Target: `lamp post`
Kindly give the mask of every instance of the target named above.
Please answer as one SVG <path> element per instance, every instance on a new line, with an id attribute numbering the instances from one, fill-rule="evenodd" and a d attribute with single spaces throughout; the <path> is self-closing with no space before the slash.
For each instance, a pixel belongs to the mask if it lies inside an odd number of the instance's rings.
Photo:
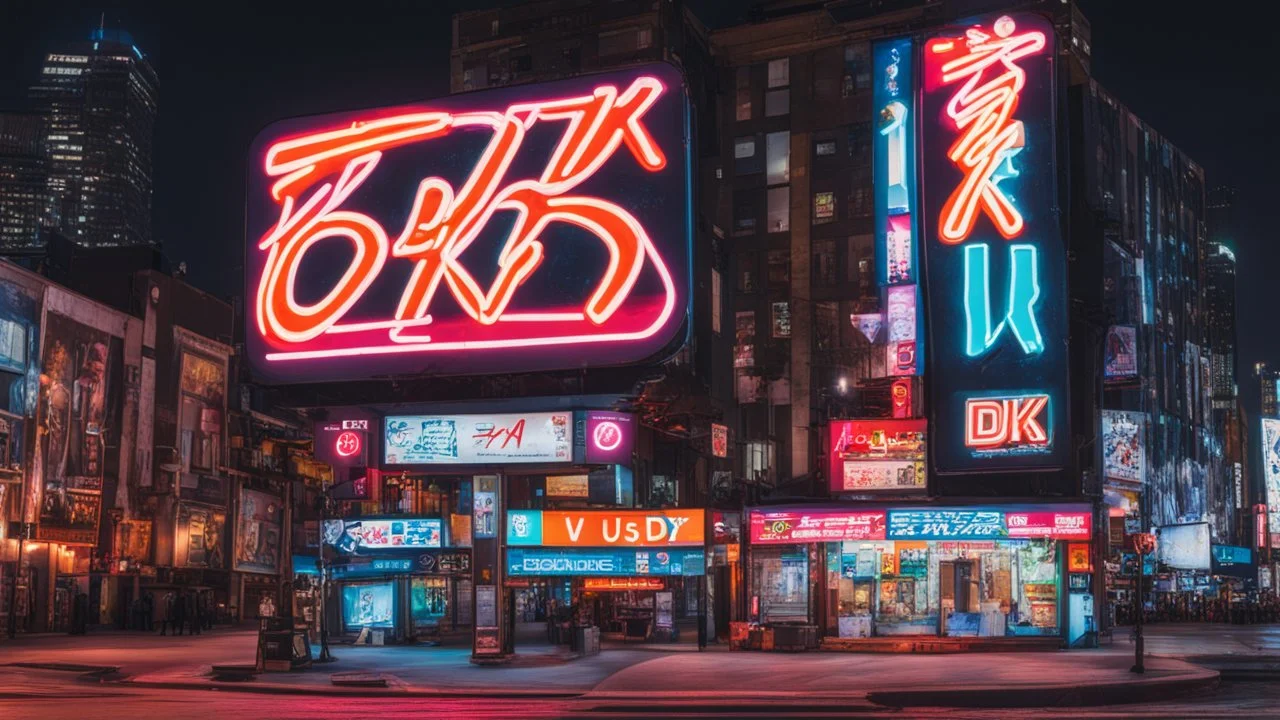
<path id="1" fill-rule="evenodd" d="M 1137 556 L 1137 586 L 1134 597 L 1135 609 L 1135 662 L 1130 671 L 1141 675 L 1145 672 L 1144 661 L 1144 642 L 1143 631 L 1144 593 L 1145 575 L 1144 568 L 1145 564 L 1144 559 L 1146 555 L 1154 552 L 1156 545 L 1156 536 L 1151 533 L 1139 533 L 1132 536 L 1131 541 Z"/>

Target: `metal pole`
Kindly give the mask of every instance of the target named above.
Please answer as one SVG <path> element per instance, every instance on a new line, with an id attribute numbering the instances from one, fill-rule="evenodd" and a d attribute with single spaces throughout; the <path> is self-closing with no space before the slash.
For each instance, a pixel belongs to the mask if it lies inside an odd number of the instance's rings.
<path id="1" fill-rule="evenodd" d="M 320 516 L 319 520 L 320 526 L 319 558 L 321 571 L 319 609 L 320 615 L 320 638 L 321 648 L 317 662 L 326 663 L 336 660 L 330 653 L 328 638 L 327 605 L 328 583 L 328 566 L 326 561 L 324 548 L 325 544 L 325 524 L 329 499 L 329 489 L 322 489 Z"/>
<path id="2" fill-rule="evenodd" d="M 1135 663 L 1131 668 L 1131 672 L 1141 674 L 1145 673 L 1144 660 L 1143 616 L 1144 608 L 1143 596 L 1144 580 L 1144 554 L 1141 548 L 1136 548 L 1138 559 L 1138 586 L 1134 595 L 1135 613 Z"/>
<path id="3" fill-rule="evenodd" d="M 18 549 L 17 558 L 14 564 L 15 570 L 10 582 L 8 597 L 8 621 L 7 634 L 10 639 L 16 639 L 17 618 L 16 613 L 16 601 L 18 580 L 22 570 L 22 564 L 25 536 L 25 524 L 21 524 L 18 539 Z"/>

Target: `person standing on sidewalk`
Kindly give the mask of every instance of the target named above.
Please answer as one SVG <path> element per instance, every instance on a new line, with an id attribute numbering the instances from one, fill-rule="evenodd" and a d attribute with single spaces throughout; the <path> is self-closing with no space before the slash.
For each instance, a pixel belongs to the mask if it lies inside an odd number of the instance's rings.
<path id="1" fill-rule="evenodd" d="M 186 603 L 185 594 L 179 594 L 175 593 L 174 604 L 173 624 L 177 636 L 182 636 L 184 632 L 186 620 Z"/>

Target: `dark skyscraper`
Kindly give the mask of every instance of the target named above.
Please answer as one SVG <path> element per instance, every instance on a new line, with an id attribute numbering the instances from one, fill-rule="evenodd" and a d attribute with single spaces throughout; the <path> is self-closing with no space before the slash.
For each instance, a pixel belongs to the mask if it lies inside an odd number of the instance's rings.
<path id="1" fill-rule="evenodd" d="M 1209 243 L 1206 270 L 1205 302 L 1208 321 L 1208 337 L 1212 358 L 1212 388 L 1213 406 L 1215 410 L 1229 409 L 1234 406 L 1236 391 L 1236 264 L 1234 252 L 1222 241 L 1214 240 Z"/>
<path id="2" fill-rule="evenodd" d="M 127 32 L 101 29 L 92 32 L 89 41 L 73 44 L 46 56 L 39 81 L 31 88 L 31 97 L 38 110 L 45 115 L 49 174 L 46 222 L 79 244 L 95 247 L 151 244 L 152 160 L 153 131 L 157 105 L 158 81 L 155 72 Z"/>
<path id="3" fill-rule="evenodd" d="M 0 249 L 7 250 L 31 247 L 37 243 L 47 194 L 48 172 L 47 159 L 43 144 L 44 126 L 40 116 L 11 113 L 0 113 Z"/>

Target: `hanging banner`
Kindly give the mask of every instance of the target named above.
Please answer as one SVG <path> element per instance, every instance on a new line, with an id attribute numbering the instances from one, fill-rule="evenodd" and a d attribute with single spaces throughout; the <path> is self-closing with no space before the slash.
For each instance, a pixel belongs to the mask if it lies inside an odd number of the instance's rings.
<path id="1" fill-rule="evenodd" d="M 1057 469 L 1067 464 L 1069 453 L 1065 253 L 1061 238 L 1055 178 L 1055 54 L 1057 42 L 1051 22 L 1036 14 L 986 16 L 969 25 L 945 27 L 926 41 L 922 54 L 921 166 L 925 191 L 922 220 L 929 300 L 932 457 L 937 472 L 958 474 Z"/>

